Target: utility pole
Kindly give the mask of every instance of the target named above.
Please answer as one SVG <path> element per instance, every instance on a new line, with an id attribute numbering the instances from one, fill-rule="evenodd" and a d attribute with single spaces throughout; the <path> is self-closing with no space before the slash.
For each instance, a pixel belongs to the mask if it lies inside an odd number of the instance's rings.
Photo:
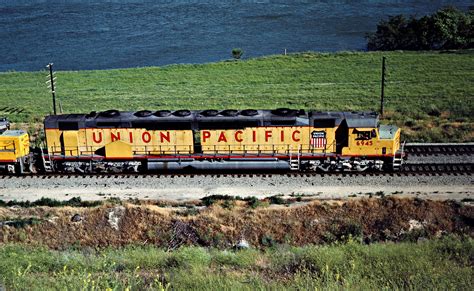
<path id="1" fill-rule="evenodd" d="M 50 79 L 45 82 L 51 84 L 47 86 L 52 89 L 51 90 L 53 101 L 53 107 L 54 115 L 58 114 L 57 113 L 56 107 L 56 103 L 55 88 L 54 83 L 56 79 L 56 78 L 54 75 L 52 65 L 53 67 L 53 63 L 50 63 L 45 67 L 49 68 L 49 74 L 47 77 Z"/>
<path id="2" fill-rule="evenodd" d="M 382 61 L 382 67 L 381 86 L 381 98 L 380 111 L 380 115 L 383 116 L 384 112 L 384 92 L 385 86 L 386 68 L 386 58 L 387 57 L 383 56 Z"/>

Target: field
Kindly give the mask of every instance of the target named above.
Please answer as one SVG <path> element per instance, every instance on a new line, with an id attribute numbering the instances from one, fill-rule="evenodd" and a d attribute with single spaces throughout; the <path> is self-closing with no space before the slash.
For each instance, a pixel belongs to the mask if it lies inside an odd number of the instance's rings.
<path id="1" fill-rule="evenodd" d="M 472 267 L 474 256 L 474 241 L 470 238 L 444 237 L 446 238 L 416 243 L 382 244 L 363 245 L 353 240 L 343 244 L 336 244 L 329 246 L 316 246 L 294 247 L 282 245 L 262 250 L 251 249 L 234 251 L 228 250 L 207 249 L 198 247 L 184 247 L 172 252 L 151 246 L 130 246 L 118 249 L 71 249 L 59 251 L 49 250 L 43 247 L 31 247 L 16 245 L 0 245 L 0 280 L 7 288 L 25 290 L 143 290 L 147 289 L 160 290 L 284 290 L 347 289 L 366 290 L 409 289 L 426 290 L 437 289 L 472 290 L 474 272 Z"/>
<path id="2" fill-rule="evenodd" d="M 443 289 L 472 290 L 474 247 L 472 222 L 474 213 L 470 198 L 462 202 L 396 198 L 375 193 L 376 198 L 360 198 L 343 201 L 312 201 L 300 196 L 285 199 L 275 196 L 263 200 L 225 196 L 209 196 L 198 201 L 175 202 L 167 201 L 110 200 L 89 202 L 76 198 L 64 202 L 44 198 L 33 202 L 19 201 L 0 202 L 0 284 L 10 289 L 83 289 L 141 290 L 151 288 L 156 290 L 289 289 L 307 290 L 316 288 L 337 289 Z M 238 250 L 234 246 L 244 239 L 250 247 Z"/>
<path id="3" fill-rule="evenodd" d="M 64 113 L 85 113 L 107 109 L 135 110 L 142 109 L 181 109 L 270 108 L 285 107 L 322 110 L 379 110 L 381 62 L 382 55 L 387 57 L 386 113 L 382 123 L 394 123 L 404 128 L 404 139 L 411 141 L 472 141 L 474 137 L 474 123 L 472 117 L 474 110 L 474 50 L 454 52 L 381 52 L 302 53 L 285 56 L 279 55 L 240 61 L 228 61 L 197 65 L 181 65 L 96 71 L 57 71 L 57 95 Z M 12 121 L 32 124 L 41 122 L 44 115 L 52 111 L 51 96 L 46 86 L 46 71 L 36 72 L 9 72 L 0 74 L 0 115 L 7 115 Z"/>

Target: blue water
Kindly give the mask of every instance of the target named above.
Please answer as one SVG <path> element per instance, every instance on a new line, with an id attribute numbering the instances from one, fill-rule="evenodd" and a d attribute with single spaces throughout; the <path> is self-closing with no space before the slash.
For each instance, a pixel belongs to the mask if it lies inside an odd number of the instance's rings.
<path id="1" fill-rule="evenodd" d="M 365 34 L 374 30 L 378 21 L 390 15 L 403 14 L 420 16 L 431 13 L 448 4 L 467 10 L 472 1 L 384 1 L 380 0 L 342 1 L 321 1 L 299 0 L 277 1 L 264 0 L 246 1 L 137 1 L 100 1 L 72 0 L 66 1 L 0 0 L 0 71 L 33 71 L 43 69 L 47 63 L 54 62 L 56 70 L 104 69 L 164 65 L 178 63 L 201 63 L 229 59 L 232 48 L 239 47 L 244 49 L 244 58 L 283 53 L 286 48 L 288 52 L 319 51 L 364 50 L 366 45 Z"/>

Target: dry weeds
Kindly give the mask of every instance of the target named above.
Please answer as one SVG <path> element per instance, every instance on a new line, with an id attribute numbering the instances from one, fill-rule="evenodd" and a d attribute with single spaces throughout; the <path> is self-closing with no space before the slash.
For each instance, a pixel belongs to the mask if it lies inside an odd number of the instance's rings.
<path id="1" fill-rule="evenodd" d="M 473 227 L 474 215 L 473 206 L 450 201 L 434 201 L 414 199 L 400 199 L 391 197 L 380 199 L 371 198 L 349 200 L 345 202 L 337 201 L 332 203 L 316 201 L 305 205 L 290 207 L 250 208 L 243 202 L 237 201 L 231 209 L 224 208 L 218 203 L 202 208 L 181 208 L 159 207 L 148 202 L 142 205 L 124 203 L 125 212 L 119 219 L 119 231 L 112 228 L 108 220 L 108 211 L 117 205 L 109 204 L 94 208 L 76 208 L 70 207 L 54 208 L 46 207 L 24 208 L 0 208 L 0 221 L 16 219 L 37 218 L 40 222 L 18 227 L 3 225 L 0 229 L 0 243 L 15 242 L 45 245 L 52 248 L 61 249 L 75 245 L 96 247 L 119 246 L 130 244 L 149 244 L 169 248 L 173 240 L 178 240 L 180 245 L 196 244 L 206 246 L 231 247 L 243 237 L 254 246 L 261 246 L 277 243 L 285 243 L 298 246 L 323 243 L 344 239 L 350 235 L 359 237 L 368 242 L 391 240 L 395 241 L 423 237 L 432 237 L 450 233 L 460 233 L 474 236 Z M 409 232 L 410 220 L 418 221 L 423 227 L 415 233 Z M 83 220 L 77 222 L 71 222 L 73 214 L 79 214 Z M 176 235 L 177 223 L 182 232 Z"/>

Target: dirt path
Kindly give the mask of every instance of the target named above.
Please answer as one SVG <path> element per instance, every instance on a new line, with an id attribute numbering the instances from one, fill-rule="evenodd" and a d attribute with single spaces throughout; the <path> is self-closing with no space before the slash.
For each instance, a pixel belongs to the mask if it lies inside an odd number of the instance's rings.
<path id="1" fill-rule="evenodd" d="M 253 196 L 262 197 L 276 195 L 294 196 L 299 195 L 313 196 L 322 199 L 336 199 L 350 196 L 391 195 L 426 198 L 441 200 L 448 199 L 460 200 L 474 197 L 474 176 L 469 175 L 449 176 L 412 176 L 408 177 L 396 176 L 362 176 L 289 177 L 285 175 L 274 175 L 266 177 L 226 177 L 222 176 L 166 177 L 132 177 L 128 178 L 112 177 L 105 178 L 97 177 L 69 177 L 44 179 L 38 178 L 4 179 L 0 181 L 0 200 L 28 200 L 32 201 L 44 197 L 66 200 L 74 196 L 79 196 L 84 200 L 98 200 L 113 197 L 124 199 L 131 198 L 161 200 L 191 200 L 214 194 L 241 196 Z"/>

